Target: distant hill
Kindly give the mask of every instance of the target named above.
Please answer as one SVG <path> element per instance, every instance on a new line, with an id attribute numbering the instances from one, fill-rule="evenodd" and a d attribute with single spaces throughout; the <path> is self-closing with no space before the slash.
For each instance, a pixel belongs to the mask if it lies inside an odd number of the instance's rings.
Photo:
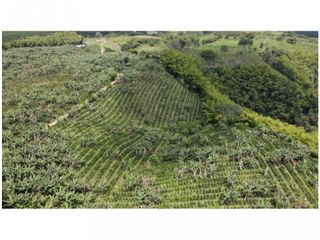
<path id="1" fill-rule="evenodd" d="M 310 37 L 318 38 L 318 31 L 296 31 L 296 33 L 300 35 L 304 35 Z"/>
<path id="2" fill-rule="evenodd" d="M 19 39 L 24 38 L 30 36 L 37 35 L 42 36 L 47 35 L 55 32 L 53 31 L 3 31 L 2 34 L 2 41 L 3 43 Z"/>

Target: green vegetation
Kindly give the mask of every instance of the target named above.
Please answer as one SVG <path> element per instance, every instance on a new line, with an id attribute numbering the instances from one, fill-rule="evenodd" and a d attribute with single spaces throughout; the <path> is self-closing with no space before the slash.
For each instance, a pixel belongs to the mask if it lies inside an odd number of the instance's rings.
<path id="1" fill-rule="evenodd" d="M 216 127 L 201 124 L 201 122 L 193 121 L 174 124 L 163 129 L 163 138 L 159 147 L 145 163 L 136 167 L 134 172 L 124 179 L 123 187 L 119 186 L 119 190 L 114 192 L 108 203 L 115 207 L 128 207 L 179 208 L 241 208 L 245 207 L 256 208 L 299 208 L 312 207 L 317 195 L 317 190 L 310 186 L 305 185 L 301 179 L 302 173 L 305 178 L 317 179 L 317 168 L 316 159 L 311 160 L 307 148 L 303 145 L 275 132 L 271 131 L 264 127 L 252 129 L 241 125 L 226 128 Z M 147 188 L 151 200 L 146 203 L 141 200 L 141 188 Z"/>
<path id="2" fill-rule="evenodd" d="M 307 92 L 316 96 L 316 91 L 318 84 L 317 80 L 318 78 L 318 71 L 317 67 L 318 61 L 318 57 L 316 52 L 300 51 L 290 52 L 283 50 L 279 50 L 275 49 L 263 51 L 262 55 L 263 59 L 268 63 L 274 68 L 286 76 L 291 80 L 295 82 L 300 85 L 303 90 Z"/>
<path id="3" fill-rule="evenodd" d="M 252 38 L 246 37 L 244 37 L 240 39 L 238 45 L 243 46 L 249 46 L 253 45 L 253 41 Z"/>
<path id="4" fill-rule="evenodd" d="M 311 130 L 317 127 L 318 118 L 317 105 L 317 96 L 303 89 L 298 83 L 290 80 L 267 65 L 249 65 L 245 66 L 240 66 L 232 68 L 224 67 L 218 67 L 210 71 L 208 76 L 213 84 L 223 93 L 227 95 L 234 101 L 242 106 L 247 107 L 261 114 L 269 116 L 293 124 L 304 127 Z"/>
<path id="5" fill-rule="evenodd" d="M 212 50 L 210 49 L 205 49 L 207 50 L 203 50 L 201 53 L 201 57 L 202 57 L 208 61 L 214 62 L 212 61 L 214 61 L 218 58 L 218 54 Z"/>
<path id="6" fill-rule="evenodd" d="M 307 132 L 301 127 L 296 127 L 298 126 L 288 124 L 279 120 L 276 120 L 270 117 L 263 116 L 252 111 L 246 110 L 244 114 L 248 120 L 254 123 L 263 124 L 275 131 L 277 131 L 285 134 L 301 142 L 307 144 L 310 149 L 316 158 L 318 155 L 318 130 L 316 130 L 312 132 Z"/>
<path id="7" fill-rule="evenodd" d="M 3 166 L 3 208 L 316 208 L 318 204 L 318 177 L 317 96 L 318 77 L 316 43 L 311 37 L 285 32 L 161 32 L 156 38 L 145 33 L 89 32 L 74 33 L 61 32 L 37 36 L 22 33 L 5 42 L 11 46 L 3 49 Z M 74 46 L 78 40 L 84 37 L 85 46 L 80 47 Z M 293 44 L 287 42 L 291 38 L 298 40 Z"/>
<path id="8" fill-rule="evenodd" d="M 223 45 L 220 47 L 220 51 L 223 52 L 227 52 L 228 50 L 228 46 L 224 45 Z"/>
<path id="9" fill-rule="evenodd" d="M 241 108 L 238 106 L 227 97 L 218 92 L 210 82 L 208 78 L 205 77 L 198 64 L 196 60 L 191 57 L 184 54 L 178 51 L 170 50 L 166 50 L 163 54 L 160 59 L 168 71 L 176 77 L 183 78 L 190 87 L 196 91 L 203 97 L 204 113 L 206 117 L 208 122 L 217 123 L 233 123 L 240 119 L 241 112 Z"/>
<path id="10" fill-rule="evenodd" d="M 81 44 L 83 39 L 83 37 L 73 32 L 58 32 L 42 36 L 34 35 L 19 39 L 3 43 L 3 49 L 16 48 L 21 47 L 25 47 L 46 46 L 55 46 L 68 45 Z"/>
<path id="11" fill-rule="evenodd" d="M 254 111 L 246 110 L 243 115 L 240 108 L 226 96 L 222 94 L 214 88 L 210 81 L 202 72 L 199 65 L 196 60 L 177 51 L 167 50 L 161 58 L 162 63 L 165 65 L 169 72 L 176 76 L 187 80 L 187 83 L 192 85 L 203 97 L 204 115 L 209 122 L 216 123 L 233 123 L 243 121 L 253 122 L 255 124 L 262 124 L 266 125 L 273 130 L 282 132 L 308 145 L 317 156 L 317 145 L 318 141 L 316 133 L 306 133 L 305 129 L 288 124 L 257 114 Z"/>
<path id="12" fill-rule="evenodd" d="M 113 68 L 122 69 L 126 67 L 122 63 L 126 55 L 122 56 L 117 55 L 105 57 L 70 46 L 39 48 L 36 52 L 31 48 L 12 49 L 5 51 L 3 57 L 4 61 L 3 90 L 3 158 L 3 207 L 7 208 L 16 207 L 23 208 L 56 207 L 86 207 L 90 206 L 103 207 L 107 205 L 94 205 L 95 194 L 108 191 L 108 186 L 103 183 L 94 186 L 77 179 L 75 174 L 84 163 L 71 154 L 70 143 L 67 135 L 60 131 L 47 129 L 47 124 L 65 111 L 71 110 L 73 106 L 77 104 L 104 86 L 108 86 L 115 76 Z M 81 138 L 81 146 L 91 146 L 93 140 L 86 138 Z M 28 71 L 21 72 L 22 66 L 28 66 Z"/>
<path id="13" fill-rule="evenodd" d="M 2 39 L 3 43 L 19 39 L 24 38 L 28 36 L 32 36 L 36 35 L 40 36 L 47 35 L 52 33 L 54 32 L 38 31 L 18 31 L 20 32 L 12 31 L 3 31 L 2 34 Z"/>
<path id="14" fill-rule="evenodd" d="M 288 37 L 287 42 L 291 44 L 295 44 L 297 41 L 297 39 L 292 37 L 293 38 L 289 38 Z"/>
<path id="15" fill-rule="evenodd" d="M 131 49 L 137 48 L 139 46 L 143 44 L 147 44 L 151 46 L 153 46 L 159 43 L 159 39 L 155 38 L 132 38 L 131 40 L 121 46 L 121 50 L 124 51 Z"/>
<path id="16" fill-rule="evenodd" d="M 164 41 L 169 48 L 177 50 L 181 50 L 194 46 L 198 46 L 200 45 L 200 41 L 199 38 L 196 33 L 190 32 L 192 33 L 184 33 L 180 32 L 178 33 L 174 32 L 171 32 L 163 34 Z"/>

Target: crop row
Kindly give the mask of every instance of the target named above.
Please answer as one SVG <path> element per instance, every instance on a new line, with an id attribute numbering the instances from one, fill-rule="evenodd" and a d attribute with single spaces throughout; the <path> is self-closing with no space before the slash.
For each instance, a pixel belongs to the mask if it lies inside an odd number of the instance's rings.
<path id="1" fill-rule="evenodd" d="M 151 75 L 144 80 L 138 80 L 129 84 L 124 82 L 117 83 L 103 98 L 99 98 L 88 106 L 83 108 L 60 127 L 69 135 L 72 140 L 72 147 L 74 152 L 84 165 L 77 175 L 94 185 L 104 182 L 109 185 L 112 192 L 115 186 L 127 168 L 134 169 L 157 148 L 158 144 L 154 145 L 147 155 L 138 156 L 135 150 L 134 146 L 145 141 L 147 136 L 135 131 L 136 130 L 147 128 L 155 131 L 164 124 L 171 124 L 181 119 L 190 120 L 196 118 L 199 114 L 200 102 L 196 96 L 185 88 L 179 82 L 165 76 Z M 152 121 L 145 121 L 151 117 L 152 115 Z M 100 199 L 106 198 L 101 196 Z"/>

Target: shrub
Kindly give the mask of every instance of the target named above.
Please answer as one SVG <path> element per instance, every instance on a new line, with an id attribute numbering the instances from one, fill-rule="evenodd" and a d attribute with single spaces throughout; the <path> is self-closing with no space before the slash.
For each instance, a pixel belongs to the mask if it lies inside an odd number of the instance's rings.
<path id="1" fill-rule="evenodd" d="M 138 201 L 140 205 L 146 205 L 148 206 L 158 204 L 161 202 L 160 189 L 158 188 L 142 188 L 138 193 Z"/>
<path id="2" fill-rule="evenodd" d="M 160 187 L 155 186 L 154 181 L 154 179 L 147 176 L 140 175 L 140 174 L 136 175 L 128 173 L 126 173 L 125 178 L 125 190 L 128 191 L 136 191 L 137 193 L 137 197 L 138 203 L 142 206 L 148 206 L 158 204 L 160 203 L 161 199 L 160 193 L 161 191 Z"/>
<path id="3" fill-rule="evenodd" d="M 275 39 L 278 41 L 282 41 L 284 37 L 285 36 L 281 35 Z"/>
<path id="4" fill-rule="evenodd" d="M 216 37 L 212 37 L 205 39 L 200 42 L 204 45 L 208 44 L 213 43 L 218 40 Z"/>
<path id="5" fill-rule="evenodd" d="M 243 37 L 239 40 L 238 45 L 241 46 L 251 46 L 253 45 L 253 41 L 252 38 L 244 37 Z"/>
<path id="6" fill-rule="evenodd" d="M 128 191 L 133 191 L 142 187 L 142 176 L 140 175 L 126 173 L 125 176 L 125 190 Z"/>
<path id="7" fill-rule="evenodd" d="M 104 48 L 105 52 L 115 52 L 115 50 L 111 48 L 107 47 Z"/>
<path id="8" fill-rule="evenodd" d="M 180 163 L 180 167 L 177 168 L 176 173 L 176 179 L 179 180 L 183 177 L 186 176 L 190 175 L 194 179 L 209 179 L 213 177 L 216 172 L 217 168 L 215 158 L 213 155 L 208 156 L 204 155 L 200 155 L 201 158 L 207 158 L 199 161 L 191 161 Z"/>
<path id="9" fill-rule="evenodd" d="M 216 103 L 214 104 L 204 105 L 204 111 L 211 112 L 210 118 L 208 118 L 209 122 L 216 123 L 222 122 L 230 125 L 241 121 L 242 120 L 241 116 L 242 112 L 242 108 L 239 105 L 227 103 Z"/>
<path id="10" fill-rule="evenodd" d="M 147 44 L 151 46 L 155 46 L 154 45 L 159 43 L 159 39 L 140 38 L 139 38 L 132 38 L 126 43 L 122 45 L 121 46 L 121 50 L 124 51 L 132 50 L 143 44 Z M 135 53 L 137 53 L 136 51 Z"/>
<path id="11" fill-rule="evenodd" d="M 218 56 L 218 54 L 214 51 L 210 49 L 206 49 L 206 50 L 201 51 L 200 56 L 201 54 L 201 57 L 208 61 L 213 61 L 217 60 Z"/>
<path id="12" fill-rule="evenodd" d="M 82 137 L 80 142 L 80 146 L 83 147 L 92 147 L 94 144 L 94 139 L 91 137 Z"/>
<path id="13" fill-rule="evenodd" d="M 66 81 L 64 84 L 65 87 L 69 89 L 77 90 L 81 90 L 83 87 L 84 86 L 80 83 L 73 81 Z"/>
<path id="14" fill-rule="evenodd" d="M 273 196 L 276 189 L 273 185 L 266 181 L 261 180 L 259 181 L 251 181 L 243 183 L 242 184 L 240 188 L 240 193 L 241 197 L 245 198 L 245 199 L 254 197 L 258 197 L 262 198 L 265 197 L 269 197 Z"/>
<path id="15" fill-rule="evenodd" d="M 137 49 L 130 49 L 129 52 L 133 54 L 138 54 L 139 53 Z"/>
<path id="16" fill-rule="evenodd" d="M 124 63 L 128 63 L 129 62 L 129 58 L 127 57 L 124 58 Z"/>
<path id="17" fill-rule="evenodd" d="M 227 52 L 228 50 L 228 46 L 227 45 L 223 45 L 220 47 L 220 51 L 223 52 Z"/>
<path id="18" fill-rule="evenodd" d="M 220 196 L 220 201 L 222 205 L 229 205 L 234 204 L 237 200 L 238 196 L 239 198 L 239 194 L 236 189 L 230 188 L 232 189 L 225 189 L 225 190 Z"/>
<path id="19" fill-rule="evenodd" d="M 275 149 L 269 153 L 269 154 L 266 158 L 267 161 L 271 163 L 276 165 L 283 164 L 291 164 L 295 165 L 300 162 L 303 162 L 307 160 L 309 156 L 309 151 L 305 145 L 301 144 L 294 144 L 291 148 L 287 148 Z"/>
<path id="20" fill-rule="evenodd" d="M 293 38 L 289 38 L 288 37 L 287 42 L 291 44 L 295 44 L 297 41 L 297 39 L 292 37 Z"/>

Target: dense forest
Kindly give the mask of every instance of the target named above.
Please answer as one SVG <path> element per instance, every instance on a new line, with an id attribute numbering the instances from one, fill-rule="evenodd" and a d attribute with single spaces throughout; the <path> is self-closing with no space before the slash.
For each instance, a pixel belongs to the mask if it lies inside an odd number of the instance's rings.
<path id="1" fill-rule="evenodd" d="M 266 65 L 249 65 L 247 66 L 239 66 L 234 68 L 224 67 L 218 67 L 209 72 L 208 76 L 212 82 L 221 92 L 226 94 L 234 101 L 241 105 L 249 108 L 259 113 L 273 117 L 295 125 L 302 126 L 310 131 L 317 127 L 318 118 L 317 101 L 318 103 L 317 95 L 307 89 L 303 89 L 301 85 L 294 81 L 292 81 L 275 71 L 270 67 Z"/>

